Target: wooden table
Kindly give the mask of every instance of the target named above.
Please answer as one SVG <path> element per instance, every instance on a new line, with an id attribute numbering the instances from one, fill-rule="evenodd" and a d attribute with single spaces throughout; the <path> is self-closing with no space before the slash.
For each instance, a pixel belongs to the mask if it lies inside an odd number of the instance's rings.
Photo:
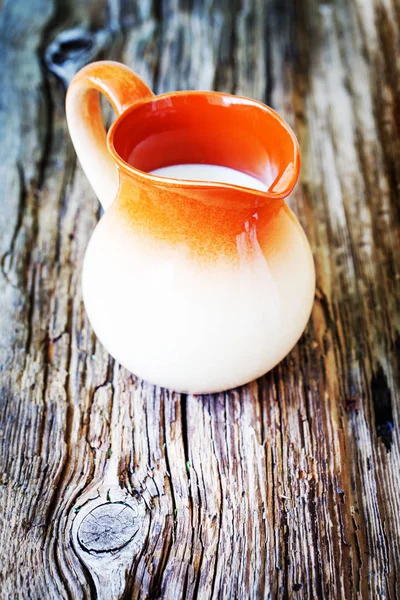
<path id="1" fill-rule="evenodd" d="M 169 598 L 395 598 L 400 591 L 400 456 L 399 439 L 400 315 L 399 233 L 400 213 L 400 0 L 343 0 L 321 3 L 316 0 L 208 0 L 116 1 L 7 0 L 1 12 L 0 71 L 0 245 L 1 459 L 0 514 L 1 598 Z M 201 397 L 179 395 L 137 380 L 112 360 L 93 335 L 82 305 L 80 275 L 85 249 L 99 215 L 99 205 L 75 157 L 67 131 L 64 112 L 65 87 L 77 69 L 89 61 L 104 57 L 122 60 L 135 69 L 156 92 L 179 89 L 218 89 L 259 98 L 277 109 L 292 124 L 301 144 L 303 163 L 300 183 L 289 200 L 312 244 L 317 272 L 317 289 L 312 319 L 299 344 L 278 367 L 255 383 L 223 394 Z"/>

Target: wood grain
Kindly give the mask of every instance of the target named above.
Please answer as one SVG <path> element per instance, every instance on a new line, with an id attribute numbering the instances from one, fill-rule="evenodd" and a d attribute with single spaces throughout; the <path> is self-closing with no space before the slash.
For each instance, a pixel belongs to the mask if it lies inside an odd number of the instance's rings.
<path id="1" fill-rule="evenodd" d="M 4 2 L 0 16 L 0 206 L 0 379 L 0 558 L 0 593 L 3 598 L 391 598 L 400 594 L 400 455 L 399 451 L 400 385 L 400 5 L 398 0 L 343 0 L 321 3 L 316 0 L 214 0 L 107 1 L 16 0 Z M 222 394 L 200 397 L 179 395 L 138 380 L 116 364 L 96 340 L 85 315 L 81 297 L 80 274 L 86 245 L 99 216 L 99 206 L 75 158 L 66 129 L 64 106 L 65 87 L 75 72 L 88 61 L 103 57 L 124 60 L 157 92 L 179 89 L 218 89 L 252 96 L 270 103 L 290 122 L 300 140 L 303 162 L 301 180 L 290 200 L 312 244 L 317 271 L 317 292 L 312 319 L 299 344 L 275 370 L 248 386 Z"/>

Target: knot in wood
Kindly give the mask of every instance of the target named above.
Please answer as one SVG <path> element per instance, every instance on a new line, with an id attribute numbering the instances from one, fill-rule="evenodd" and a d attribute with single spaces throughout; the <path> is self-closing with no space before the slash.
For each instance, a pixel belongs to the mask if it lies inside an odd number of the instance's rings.
<path id="1" fill-rule="evenodd" d="M 140 528 L 139 519 L 134 509 L 124 502 L 108 502 L 96 507 L 89 513 L 85 516 L 80 525 L 77 534 L 79 543 L 83 550 L 90 553 L 105 553 L 120 550 L 132 540 Z"/>

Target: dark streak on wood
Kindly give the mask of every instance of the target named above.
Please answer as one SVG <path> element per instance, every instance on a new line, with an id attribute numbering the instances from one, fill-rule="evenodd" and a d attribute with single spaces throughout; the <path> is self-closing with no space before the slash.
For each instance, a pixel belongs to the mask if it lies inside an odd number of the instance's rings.
<path id="1" fill-rule="evenodd" d="M 391 448 L 393 440 L 393 416 L 392 409 L 391 392 L 388 386 L 387 378 L 381 365 L 379 365 L 378 369 L 374 374 L 371 383 L 371 389 L 373 400 L 376 430 L 377 434 L 382 440 L 386 448 L 387 452 L 389 452 Z"/>

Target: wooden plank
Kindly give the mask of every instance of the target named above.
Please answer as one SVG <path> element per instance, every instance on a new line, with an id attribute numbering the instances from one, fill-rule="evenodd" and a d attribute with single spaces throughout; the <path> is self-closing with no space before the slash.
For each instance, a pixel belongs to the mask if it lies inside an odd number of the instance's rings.
<path id="1" fill-rule="evenodd" d="M 1 595 L 5 598 L 144 598 L 395 597 L 400 588 L 399 426 L 400 280 L 399 270 L 400 110 L 400 67 L 396 61 L 400 37 L 400 10 L 395 0 L 359 0 L 320 4 L 314 0 L 183 1 L 66 3 L 16 0 L 4 5 L 0 17 L 0 127 L 4 137 L 0 150 L 0 252 L 0 377 L 0 485 Z M 101 211 L 75 158 L 66 129 L 63 105 L 65 86 L 82 64 L 103 56 L 121 59 L 135 69 L 156 92 L 178 89 L 220 89 L 266 100 L 290 122 L 300 139 L 303 161 L 300 183 L 289 200 L 312 243 L 317 271 L 317 294 L 311 322 L 299 344 L 278 367 L 255 383 L 223 394 L 201 397 L 179 395 L 138 380 L 112 361 L 92 333 L 81 302 L 80 271 L 86 246 Z"/>

